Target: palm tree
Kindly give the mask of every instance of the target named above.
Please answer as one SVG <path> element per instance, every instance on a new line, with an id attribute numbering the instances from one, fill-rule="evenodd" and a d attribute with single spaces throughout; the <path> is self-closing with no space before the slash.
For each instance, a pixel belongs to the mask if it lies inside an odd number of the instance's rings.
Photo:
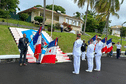
<path id="1" fill-rule="evenodd" d="M 83 34 L 85 34 L 86 24 L 88 11 L 89 5 L 91 8 L 92 9 L 94 5 L 94 1 L 96 0 L 74 0 L 74 3 L 78 2 L 77 3 L 79 8 L 84 8 L 82 7 L 86 4 L 84 3 L 87 3 L 86 16 L 84 24 L 84 29 Z"/>
<path id="2" fill-rule="evenodd" d="M 120 7 L 120 6 L 123 2 L 125 0 L 122 0 L 121 4 L 119 1 L 120 0 L 97 0 L 96 4 L 95 5 L 95 10 L 100 14 L 96 17 L 101 17 L 99 18 L 103 21 L 106 21 L 106 26 L 105 24 L 106 32 L 106 38 L 108 36 L 108 32 L 109 20 L 110 14 L 114 15 L 119 18 L 119 15 L 115 12 L 119 11 Z"/>

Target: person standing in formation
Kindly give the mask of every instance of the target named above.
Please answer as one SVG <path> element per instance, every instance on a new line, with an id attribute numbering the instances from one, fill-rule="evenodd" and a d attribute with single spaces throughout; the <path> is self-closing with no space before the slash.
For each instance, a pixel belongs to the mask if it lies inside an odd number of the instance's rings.
<path id="1" fill-rule="evenodd" d="M 117 47 L 117 51 L 116 49 L 117 53 L 117 59 L 120 58 L 121 47 L 122 47 L 118 41 L 116 45 Z"/>
<path id="2" fill-rule="evenodd" d="M 61 26 L 61 32 L 63 32 L 63 24 L 59 25 Z"/>
<path id="3" fill-rule="evenodd" d="M 26 56 L 28 48 L 27 44 L 29 43 L 28 38 L 26 38 L 26 34 L 24 32 L 23 36 L 24 37 L 19 39 L 19 43 L 18 47 L 20 52 L 20 61 L 19 62 L 21 67 L 22 65 L 22 56 L 24 53 L 24 58 L 23 63 L 26 67 L 27 63 L 26 65 Z"/>
<path id="4" fill-rule="evenodd" d="M 96 68 L 93 70 L 98 71 L 102 70 L 101 69 L 101 60 L 102 52 L 101 51 L 103 47 L 103 43 L 101 41 L 101 37 L 98 37 L 97 39 L 97 43 L 95 49 L 95 58 Z"/>
<path id="5" fill-rule="evenodd" d="M 85 57 L 85 53 L 87 44 L 86 45 L 85 40 L 83 40 L 83 43 L 81 47 L 82 55 L 82 60 L 85 60 L 86 61 Z"/>
<path id="6" fill-rule="evenodd" d="M 92 72 L 93 68 L 93 64 L 94 52 L 94 47 L 95 47 L 92 40 L 90 40 L 90 43 L 87 48 L 87 58 L 88 70 L 85 71 L 88 72 Z"/>
<path id="7" fill-rule="evenodd" d="M 77 34 L 77 39 L 74 43 L 73 51 L 74 63 L 73 62 L 74 66 L 74 71 L 71 73 L 78 74 L 79 74 L 80 68 L 80 60 L 81 52 L 81 48 L 83 41 L 81 39 L 81 35 L 79 34 Z"/>

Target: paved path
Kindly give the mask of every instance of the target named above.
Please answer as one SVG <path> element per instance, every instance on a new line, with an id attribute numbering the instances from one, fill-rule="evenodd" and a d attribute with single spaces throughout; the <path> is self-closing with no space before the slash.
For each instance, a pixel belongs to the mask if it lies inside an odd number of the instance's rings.
<path id="1" fill-rule="evenodd" d="M 102 70 L 101 72 L 97 72 L 93 71 L 92 73 L 88 73 L 84 71 L 87 69 L 87 63 L 86 61 L 82 61 L 81 63 L 81 67 L 80 74 L 78 75 L 72 74 L 73 66 L 72 62 L 67 63 L 49 64 L 39 64 L 41 65 L 33 64 L 29 64 L 26 66 L 19 67 L 18 63 L 4 63 L 0 64 L 0 84 L 126 84 L 126 58 L 120 58 L 118 61 L 116 58 L 102 57 Z"/>

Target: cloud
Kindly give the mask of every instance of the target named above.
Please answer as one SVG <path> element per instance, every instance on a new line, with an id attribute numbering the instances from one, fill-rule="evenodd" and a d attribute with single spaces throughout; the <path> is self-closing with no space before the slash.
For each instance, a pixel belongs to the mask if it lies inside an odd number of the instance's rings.
<path id="1" fill-rule="evenodd" d="M 75 4 L 73 0 L 54 0 L 54 4 L 57 5 L 59 5 L 66 9 L 66 14 L 72 16 L 73 16 L 73 13 L 77 12 L 77 11 L 81 13 L 85 13 L 86 9 L 86 3 L 85 6 L 82 8 L 80 8 L 76 5 L 78 4 Z M 125 7 L 126 1 L 126 0 L 123 1 L 125 2 L 121 5 L 120 10 L 121 11 L 116 12 L 119 14 L 120 18 L 118 20 L 118 18 L 114 16 L 110 16 L 110 20 L 112 20 L 112 23 L 111 21 L 110 26 L 117 25 L 121 25 L 125 20 L 126 22 L 126 11 L 125 13 L 126 9 L 126 5 Z M 43 7 L 43 1 L 45 0 L 19 0 L 20 2 L 19 7 L 21 10 L 22 11 L 32 7 L 36 5 L 42 5 Z M 53 0 L 46 0 L 46 5 L 51 5 L 53 2 Z"/>

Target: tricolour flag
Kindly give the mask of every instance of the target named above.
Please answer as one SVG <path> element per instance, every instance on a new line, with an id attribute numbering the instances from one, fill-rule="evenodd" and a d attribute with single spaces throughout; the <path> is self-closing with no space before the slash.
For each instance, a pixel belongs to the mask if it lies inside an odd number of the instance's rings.
<path id="1" fill-rule="evenodd" d="M 34 56 L 38 61 L 39 55 L 40 53 L 41 55 L 41 34 L 42 28 L 41 26 L 33 38 L 33 44 L 35 48 Z"/>
<path id="2" fill-rule="evenodd" d="M 56 38 L 56 39 L 49 43 L 48 47 L 44 56 L 43 55 L 43 60 L 42 58 L 41 63 L 55 63 L 56 59 L 56 49 L 58 42 L 58 38 Z"/>
<path id="3" fill-rule="evenodd" d="M 97 35 L 96 35 L 92 38 L 90 39 L 93 40 L 93 43 L 96 47 L 97 39 Z M 88 41 L 88 45 L 89 43 L 91 41 Z M 95 51 L 95 48 L 94 49 Z"/>
<path id="4" fill-rule="evenodd" d="M 107 49 L 105 53 L 111 52 L 112 48 L 113 50 L 112 43 L 112 38 L 108 40 L 106 44 L 107 44 Z"/>
<path id="5" fill-rule="evenodd" d="M 103 44 L 102 53 L 106 51 L 107 49 L 107 45 L 106 44 L 107 38 L 106 37 L 100 41 L 104 43 Z"/>
<path id="6" fill-rule="evenodd" d="M 97 35 L 96 35 L 92 38 L 90 39 L 93 40 L 93 44 L 96 45 L 97 41 L 96 42 L 97 38 Z M 89 40 L 88 43 L 90 42 Z"/>

